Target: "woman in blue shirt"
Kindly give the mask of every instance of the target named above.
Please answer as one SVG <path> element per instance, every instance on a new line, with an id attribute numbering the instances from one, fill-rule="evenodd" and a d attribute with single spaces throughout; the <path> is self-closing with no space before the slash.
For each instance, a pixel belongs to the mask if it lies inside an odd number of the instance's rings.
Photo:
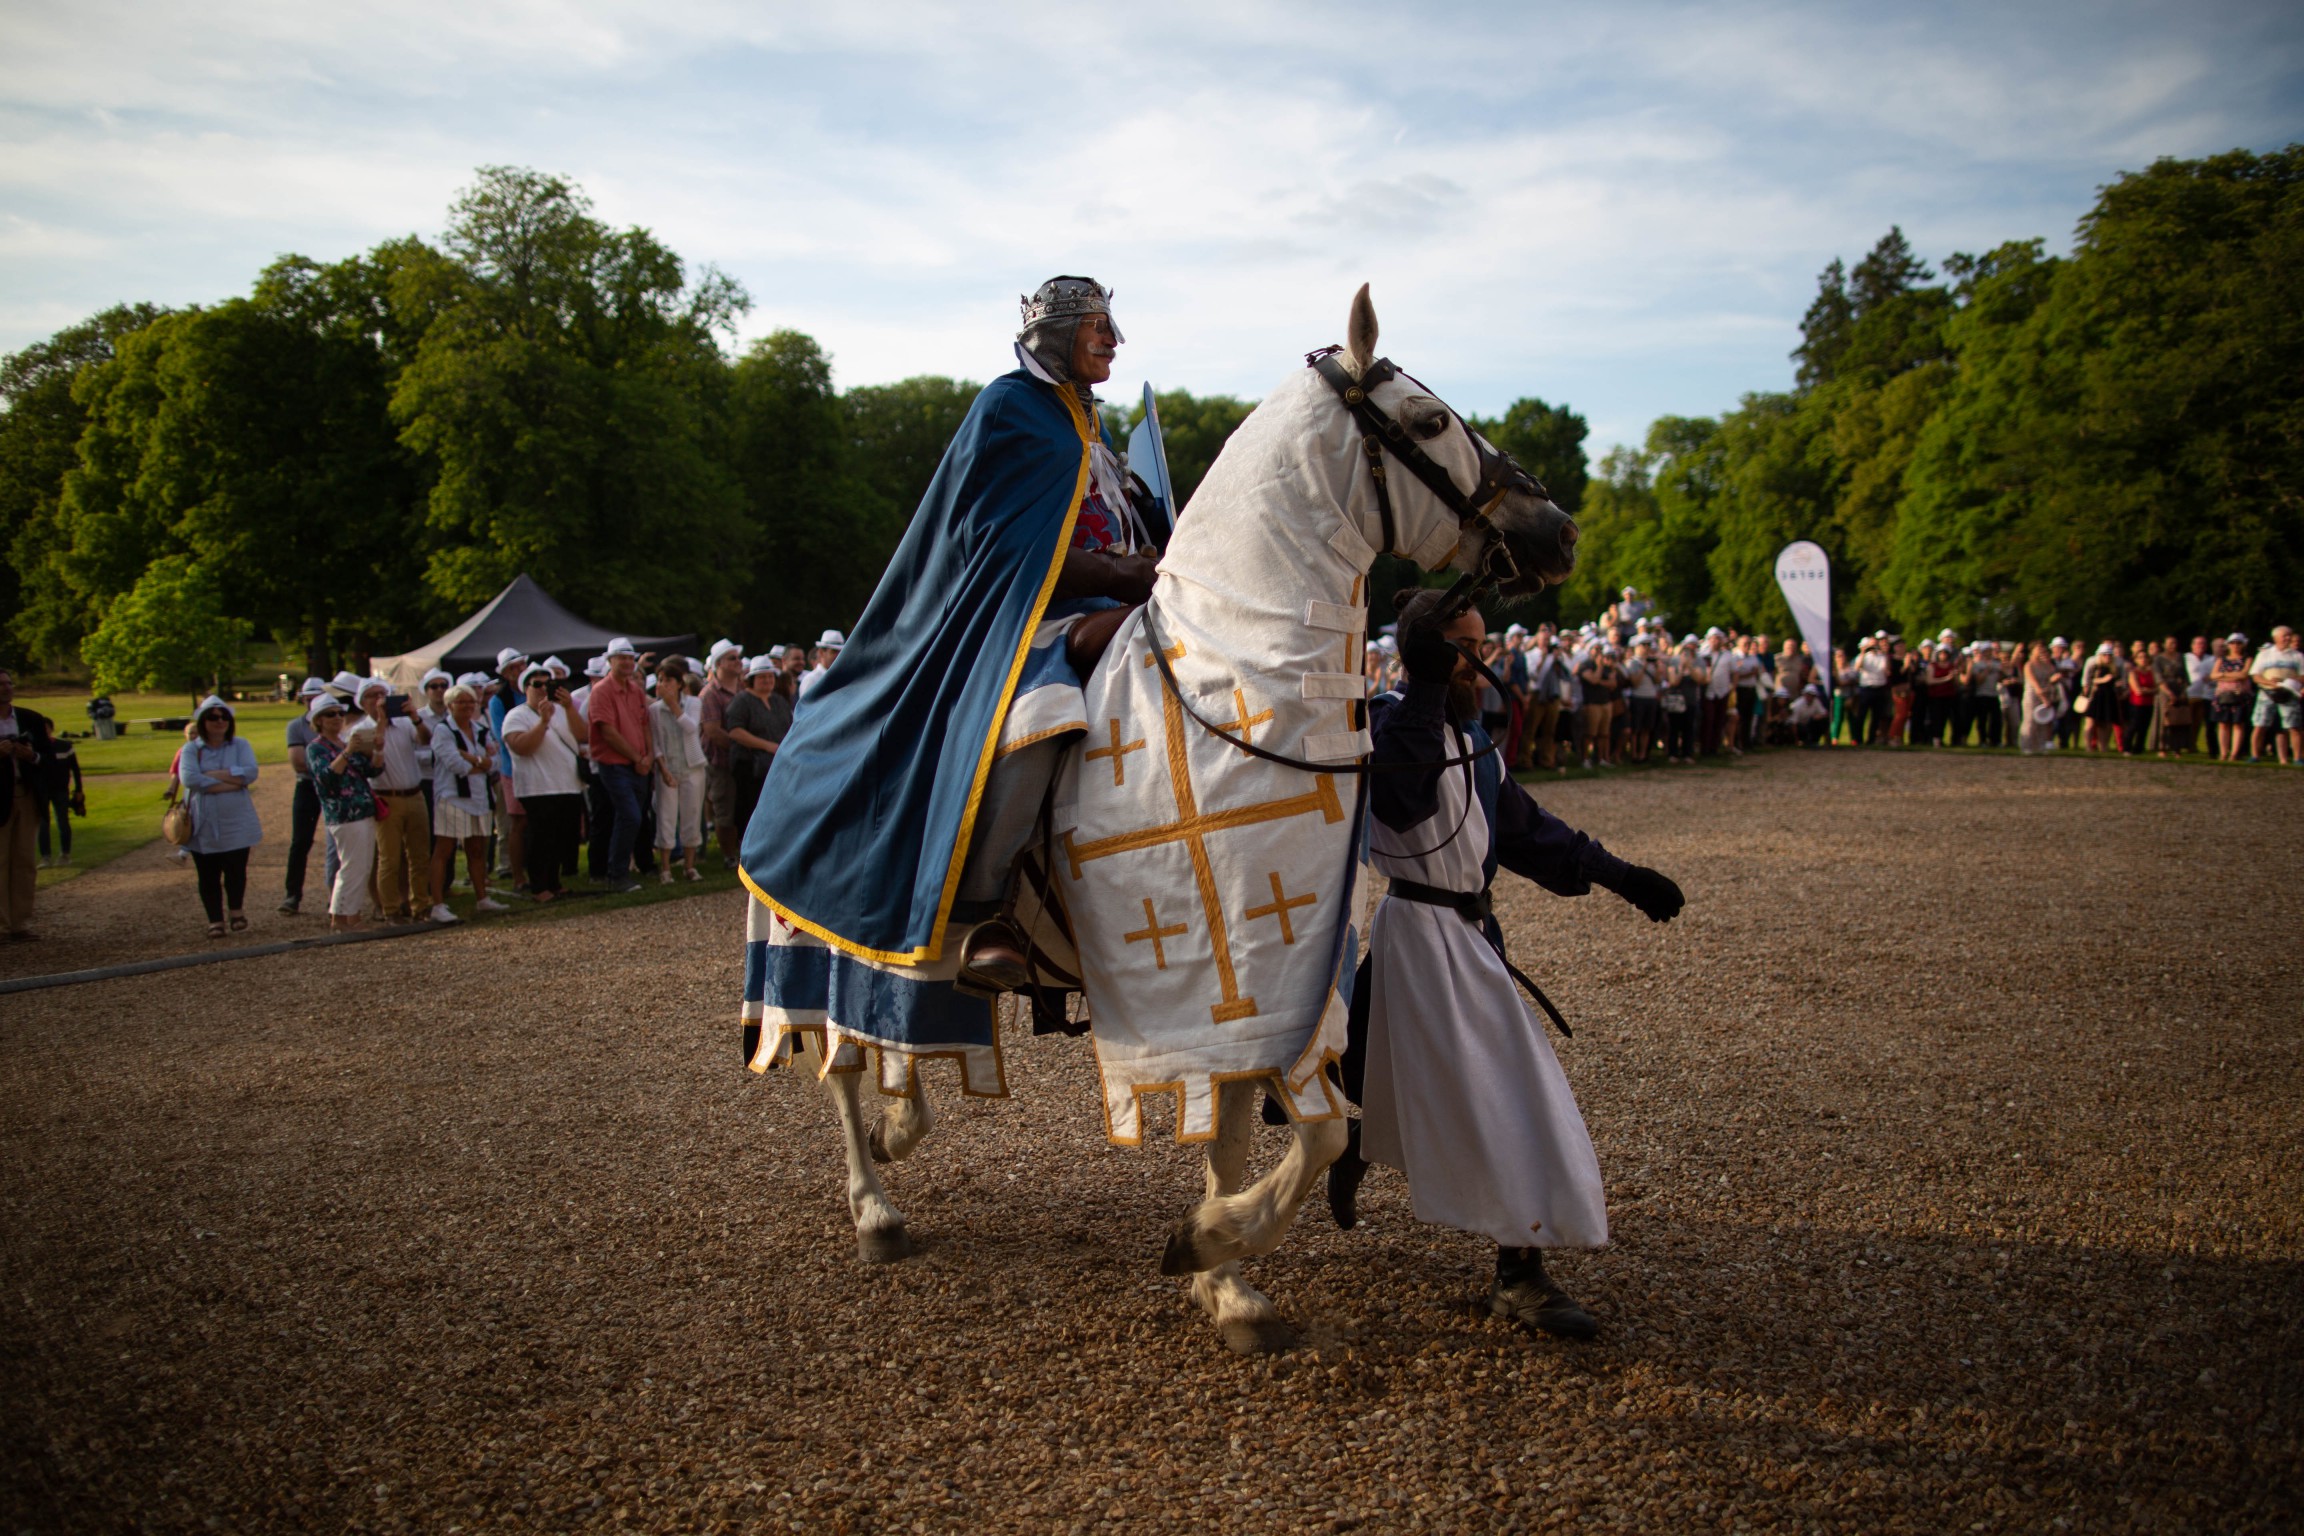
<path id="1" fill-rule="evenodd" d="M 262 839 L 261 825 L 248 790 L 260 773 L 253 748 L 236 735 L 236 713 L 218 696 L 203 699 L 195 719 L 196 734 L 179 755 L 178 773 L 192 815 L 193 834 L 187 846 L 195 861 L 200 899 L 208 917 L 210 937 L 225 936 L 227 909 L 232 933 L 249 927 L 244 908 L 249 850 Z"/>

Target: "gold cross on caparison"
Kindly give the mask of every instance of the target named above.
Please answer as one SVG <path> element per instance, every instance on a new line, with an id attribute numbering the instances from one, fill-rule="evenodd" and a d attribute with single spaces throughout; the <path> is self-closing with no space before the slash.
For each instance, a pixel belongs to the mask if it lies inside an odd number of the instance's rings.
<path id="1" fill-rule="evenodd" d="M 1268 876 L 1274 899 L 1271 904 L 1246 909 L 1243 916 L 1250 920 L 1271 916 L 1278 917 L 1284 945 L 1293 945 L 1295 939 L 1289 913 L 1292 908 L 1316 904 L 1317 897 L 1310 893 L 1294 897 L 1286 896 L 1280 875 L 1274 870 Z"/>
<path id="2" fill-rule="evenodd" d="M 1165 928 L 1158 923 L 1152 898 L 1143 898 L 1147 926 L 1143 929 L 1123 935 L 1124 941 L 1130 943 L 1151 940 L 1157 969 L 1165 970 L 1166 966 L 1163 939 L 1183 934 L 1189 930 L 1182 922 Z"/>
<path id="3" fill-rule="evenodd" d="M 1084 755 L 1088 761 L 1110 758 L 1112 763 L 1114 787 L 1124 786 L 1125 756 L 1128 752 L 1147 749 L 1143 738 L 1125 744 L 1121 740 L 1120 721 L 1116 718 L 1109 718 L 1109 746 L 1087 751 Z"/>
<path id="4" fill-rule="evenodd" d="M 1236 687 L 1232 690 L 1235 698 L 1236 716 L 1232 721 L 1220 723 L 1217 728 L 1224 732 L 1237 735 L 1240 740 L 1253 743 L 1253 730 L 1255 726 L 1272 722 L 1273 713 L 1268 709 L 1250 716 L 1243 689 Z"/>

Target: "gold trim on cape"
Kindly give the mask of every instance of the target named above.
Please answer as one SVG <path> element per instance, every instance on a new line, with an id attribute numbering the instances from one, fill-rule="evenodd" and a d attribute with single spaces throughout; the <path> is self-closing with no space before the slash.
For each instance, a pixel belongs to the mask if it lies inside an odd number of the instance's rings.
<path id="1" fill-rule="evenodd" d="M 851 957 L 893 965 L 931 964 L 941 958 L 942 942 L 971 840 L 985 785 L 997 751 L 1001 730 L 1073 535 L 1080 507 L 1089 485 L 1093 439 L 1087 413 L 1068 388 L 1054 387 L 1081 437 L 1080 465 L 1059 536 L 1008 671 L 999 702 L 980 752 L 928 942 L 908 951 L 881 950 L 858 944 L 801 915 L 765 892 L 739 863 L 740 880 L 755 897 L 787 922 Z"/>

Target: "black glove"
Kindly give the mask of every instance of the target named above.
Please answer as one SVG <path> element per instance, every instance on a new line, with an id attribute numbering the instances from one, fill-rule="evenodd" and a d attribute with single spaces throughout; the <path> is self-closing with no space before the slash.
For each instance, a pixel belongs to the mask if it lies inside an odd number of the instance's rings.
<path id="1" fill-rule="evenodd" d="M 1409 678 L 1415 681 L 1444 687 L 1451 682 L 1462 653 L 1457 646 L 1442 636 L 1437 628 L 1427 625 L 1402 623 L 1398 635 L 1399 652 L 1403 669 Z"/>
<path id="2" fill-rule="evenodd" d="M 1678 885 L 1659 871 L 1643 866 L 1630 866 L 1615 886 L 1617 894 L 1644 913 L 1653 922 L 1667 922 L 1678 914 L 1686 901 Z"/>
<path id="3" fill-rule="evenodd" d="M 1091 552 L 1074 549 L 1066 551 L 1053 592 L 1057 599 L 1084 597 L 1110 597 L 1128 604 L 1141 604 L 1149 598 L 1157 573 L 1157 558 L 1105 551 Z"/>

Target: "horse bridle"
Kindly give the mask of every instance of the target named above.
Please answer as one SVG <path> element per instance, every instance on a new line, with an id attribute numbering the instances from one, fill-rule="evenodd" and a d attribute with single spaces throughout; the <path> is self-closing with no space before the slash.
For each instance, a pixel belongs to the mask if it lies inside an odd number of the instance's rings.
<path id="1" fill-rule="evenodd" d="M 1306 363 L 1331 387 L 1361 429 L 1381 523 L 1384 554 L 1400 555 L 1384 457 L 1389 453 L 1457 516 L 1461 532 L 1485 534 L 1481 557 L 1446 593 L 1437 621 L 1447 623 L 1475 604 L 1486 590 L 1516 580 L 1522 573 L 1491 518 L 1496 508 L 1514 490 L 1550 500 L 1544 485 L 1510 457 L 1465 428 L 1478 460 L 1477 483 L 1470 495 L 1459 488 L 1446 468 L 1427 455 L 1402 424 L 1373 402 L 1372 391 L 1395 379 L 1405 379 L 1430 395 L 1430 391 L 1386 357 L 1374 360 L 1356 378 L 1341 359 L 1339 347 L 1332 346 L 1307 354 Z"/>
<path id="2" fill-rule="evenodd" d="M 1425 388 L 1387 359 L 1374 360 L 1356 379 L 1338 358 L 1341 348 L 1332 346 L 1307 354 L 1306 362 L 1329 384 L 1361 427 L 1381 520 L 1385 554 L 1400 554 L 1383 456 L 1389 451 L 1457 516 L 1461 529 L 1487 535 L 1481 559 L 1444 594 L 1435 622 L 1444 625 L 1470 608 L 1488 588 L 1516 579 L 1520 570 L 1490 516 L 1506 496 L 1516 490 L 1550 500 L 1540 480 L 1466 428 L 1479 460 L 1479 481 L 1470 496 L 1457 486 L 1449 472 L 1424 452 L 1403 426 L 1373 402 L 1369 391 L 1397 377 Z M 1195 710 L 1178 683 L 1147 604 L 1142 621 L 1151 657 L 1182 712 L 1204 731 L 1254 757 L 1306 772 L 1352 774 L 1466 766 L 1500 750 L 1495 741 L 1479 751 L 1424 764 L 1314 763 L 1262 748 L 1206 719 Z M 1469 650 L 1464 654 L 1501 694 L 1509 696 L 1508 685 Z"/>

